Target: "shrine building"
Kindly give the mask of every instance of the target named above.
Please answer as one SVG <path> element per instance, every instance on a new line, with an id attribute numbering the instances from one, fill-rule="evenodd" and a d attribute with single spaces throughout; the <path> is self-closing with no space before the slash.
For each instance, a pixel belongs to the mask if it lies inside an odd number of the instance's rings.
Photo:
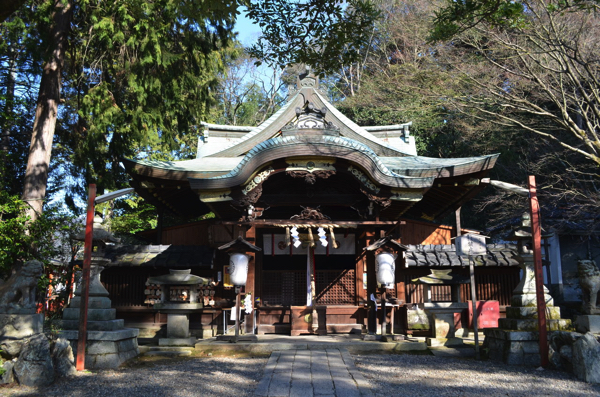
<path id="1" fill-rule="evenodd" d="M 392 332 L 407 332 L 406 311 L 426 300 L 451 301 L 451 286 L 433 285 L 425 297 L 423 286 L 410 280 L 429 274 L 432 269 L 451 269 L 458 274 L 468 275 L 468 264 L 455 253 L 451 240 L 457 228 L 436 223 L 468 202 L 490 182 L 486 178 L 499 155 L 443 159 L 418 156 L 409 124 L 361 127 L 338 111 L 319 89 L 319 78 L 310 74 L 301 76 L 284 106 L 258 127 L 205 124 L 195 160 L 175 161 L 123 160 L 135 192 L 164 213 L 170 212 L 191 220 L 189 224 L 158 229 L 144 234 L 153 244 L 145 246 L 108 246 L 103 254 L 111 261 L 101 278 L 126 325 L 145 329 L 148 336 L 164 326 L 166 316 L 153 306 L 157 296 L 148 278 L 167 274 L 170 269 L 191 269 L 193 274 L 214 280 L 198 291 L 204 306 L 190 314 L 190 328 L 199 337 L 214 336 L 230 328 L 229 312 L 235 301 L 228 249 L 236 240 L 259 249 L 246 251 L 250 258 L 243 296 L 249 297 L 253 311 L 244 318 L 245 332 L 291 334 L 365 332 L 375 326 L 368 316 L 384 290 L 396 317 L 388 319 Z M 476 272 L 479 300 L 498 300 L 501 306 L 509 305 L 510 295 L 519 280 L 519 270 L 507 247 L 490 245 L 487 254 L 479 258 Z M 377 285 L 376 251 L 366 247 L 380 248 L 387 244 L 395 258 L 393 284 Z M 470 298 L 470 285 L 463 284 L 458 292 L 463 302 Z M 212 211 L 214 219 L 191 221 Z"/>

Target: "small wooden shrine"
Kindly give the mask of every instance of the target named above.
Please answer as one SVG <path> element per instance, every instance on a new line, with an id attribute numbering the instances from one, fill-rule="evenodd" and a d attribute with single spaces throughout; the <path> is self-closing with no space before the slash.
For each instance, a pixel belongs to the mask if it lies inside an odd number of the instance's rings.
<path id="1" fill-rule="evenodd" d="M 251 253 L 245 293 L 251 295 L 255 312 L 245 320 L 247 332 L 313 333 L 363 331 L 367 328 L 368 297 L 379 292 L 375 275 L 375 253 L 363 249 L 386 235 L 403 244 L 450 244 L 451 230 L 431 223 L 456 210 L 486 186 L 486 176 L 497 160 L 497 154 L 466 158 L 441 159 L 418 156 L 408 124 L 361 127 L 340 113 L 319 90 L 319 80 L 315 75 L 307 74 L 300 77 L 286 104 L 269 119 L 257 127 L 246 127 L 205 124 L 196 159 L 170 162 L 123 160 L 131 179 L 131 185 L 140 196 L 160 209 L 191 218 L 213 211 L 217 219 L 194 224 L 184 233 L 158 231 L 159 242 L 215 250 L 210 262 L 191 270 L 196 274 L 213 279 L 216 283 L 214 301 L 213 313 L 198 320 L 205 330 L 207 323 L 219 325 L 222 311 L 231 307 L 233 294 L 227 285 L 228 256 L 215 248 L 240 236 L 263 250 Z M 408 252 L 397 256 L 395 283 L 388 285 L 387 296 L 402 302 L 407 300 L 406 281 L 424 274 L 407 271 Z"/>

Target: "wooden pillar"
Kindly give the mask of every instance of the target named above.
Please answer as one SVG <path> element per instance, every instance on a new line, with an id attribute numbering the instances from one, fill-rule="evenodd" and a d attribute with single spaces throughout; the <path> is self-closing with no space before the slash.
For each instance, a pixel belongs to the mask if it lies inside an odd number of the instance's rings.
<path id="1" fill-rule="evenodd" d="M 406 303 L 406 296 L 405 273 L 405 260 L 403 252 L 399 252 L 396 260 L 395 277 L 396 296 L 400 305 Z M 398 331 L 395 330 L 396 325 L 392 321 L 392 334 L 400 332 L 404 332 L 402 325 L 404 321 L 400 321 L 400 327 Z M 396 310 L 393 307 L 392 310 Z"/>
<path id="2" fill-rule="evenodd" d="M 541 228 L 539 202 L 538 202 L 535 176 L 529 176 L 529 192 L 532 230 L 533 250 L 536 291 L 538 314 L 539 346 L 542 367 L 547 368 L 549 365 L 548 351 L 549 352 L 546 323 L 546 303 L 544 295 L 544 283 L 542 262 L 541 255 Z"/>
<path id="3" fill-rule="evenodd" d="M 403 252 L 399 252 L 396 262 L 395 276 L 396 286 L 396 296 L 400 305 L 405 304 L 407 300 L 406 295 L 406 289 L 405 276 L 407 267 L 405 253 Z M 395 232 L 396 241 L 402 244 L 402 227 L 406 222 L 399 220 Z M 397 332 L 406 332 L 405 326 L 405 319 L 400 316 L 399 323 L 399 328 Z M 405 312 L 398 310 L 398 314 Z M 391 333 L 395 333 L 393 329 Z"/>
<path id="4" fill-rule="evenodd" d="M 248 273 L 247 280 L 245 288 L 245 293 L 250 293 L 254 302 L 256 297 L 255 293 L 256 291 L 256 267 L 257 257 L 261 257 L 261 253 L 248 252 L 248 253 L 252 258 L 248 264 Z M 247 315 L 245 319 L 245 334 L 251 334 L 255 328 L 255 325 L 253 319 L 256 317 L 253 315 Z M 246 232 L 246 236 L 245 239 L 250 243 L 256 245 L 256 228 L 253 224 Z"/>
<path id="5" fill-rule="evenodd" d="M 81 283 L 81 296 L 78 338 L 76 365 L 76 371 L 83 371 L 85 368 L 85 355 L 87 343 L 88 302 L 89 298 L 90 271 L 93 239 L 93 224 L 96 195 L 96 184 L 89 184 L 89 190 L 88 205 L 87 210 L 84 249 L 84 256 Z"/>
<path id="6" fill-rule="evenodd" d="M 255 303 L 258 298 L 260 298 L 260 304 L 255 304 L 254 307 L 257 311 L 256 316 L 252 317 L 255 319 L 256 323 L 254 325 L 258 333 L 258 327 L 260 323 L 260 314 L 259 306 L 262 305 L 262 274 L 263 258 L 264 252 L 260 252 L 255 255 L 255 259 L 253 265 L 254 287 L 254 293 L 253 298 Z M 263 247 L 263 234 L 256 232 L 255 240 L 258 247 Z"/>
<path id="7" fill-rule="evenodd" d="M 356 291 L 356 304 L 362 307 L 363 306 L 368 303 L 367 292 L 365 288 L 363 276 L 366 270 L 366 251 L 363 251 L 360 240 L 357 238 L 355 239 L 356 253 L 355 273 Z"/>
<path id="8" fill-rule="evenodd" d="M 367 268 L 367 297 L 369 305 L 368 332 L 373 334 L 376 333 L 377 322 L 375 302 L 370 300 L 371 294 L 376 295 L 377 291 L 377 286 L 375 262 L 375 256 L 372 254 L 366 254 L 365 257 Z M 365 240 L 364 247 L 371 245 L 376 240 L 376 232 L 372 229 L 368 229 L 365 234 Z"/>

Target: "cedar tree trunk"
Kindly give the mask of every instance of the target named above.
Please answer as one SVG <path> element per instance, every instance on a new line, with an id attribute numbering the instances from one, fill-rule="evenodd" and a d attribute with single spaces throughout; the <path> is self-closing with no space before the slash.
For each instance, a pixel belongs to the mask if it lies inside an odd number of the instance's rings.
<path id="1" fill-rule="evenodd" d="M 51 156 L 52 145 L 56 124 L 60 97 L 61 77 L 68 40 L 68 33 L 72 12 L 72 1 L 64 2 L 60 0 L 55 0 L 55 6 L 49 51 L 50 55 L 48 60 L 44 67 L 38 98 L 26 172 L 24 182 L 23 200 L 29 204 L 28 214 L 32 221 L 36 220 L 42 211 L 47 185 L 49 164 Z"/>

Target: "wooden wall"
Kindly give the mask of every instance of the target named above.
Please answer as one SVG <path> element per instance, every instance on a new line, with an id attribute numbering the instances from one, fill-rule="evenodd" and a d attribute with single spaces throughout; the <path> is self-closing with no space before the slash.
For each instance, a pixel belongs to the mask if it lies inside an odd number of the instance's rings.
<path id="1" fill-rule="evenodd" d="M 402 244 L 409 245 L 431 245 L 429 244 L 438 245 L 452 244 L 451 238 L 456 235 L 454 226 L 440 225 L 428 222 L 410 220 L 406 220 L 404 225 L 400 226 Z"/>

